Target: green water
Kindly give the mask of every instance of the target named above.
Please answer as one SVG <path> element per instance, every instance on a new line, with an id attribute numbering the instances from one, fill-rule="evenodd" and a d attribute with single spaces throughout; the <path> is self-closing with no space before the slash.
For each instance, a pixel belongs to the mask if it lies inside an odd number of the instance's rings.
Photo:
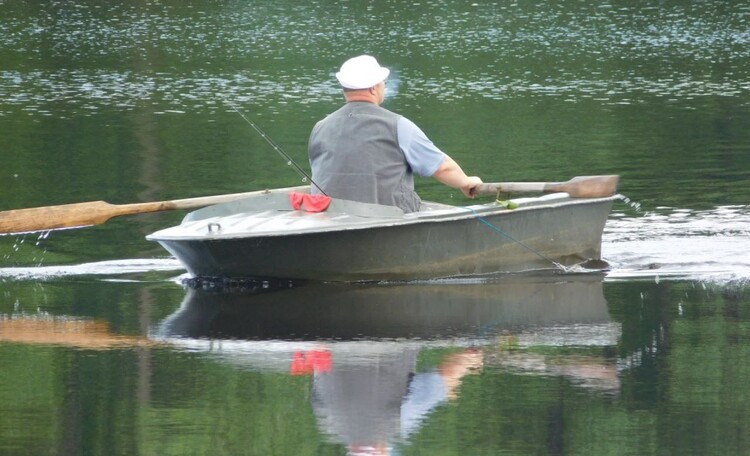
<path id="1" fill-rule="evenodd" d="M 333 75 L 345 58 L 369 52 L 392 70 L 385 106 L 409 117 L 469 172 L 489 181 L 555 181 L 588 174 L 620 174 L 623 201 L 617 203 L 604 232 L 603 254 L 613 268 L 605 278 L 555 277 L 551 280 L 421 284 L 406 286 L 301 288 L 219 297 L 183 289 L 181 266 L 143 236 L 180 221 L 184 212 L 122 217 L 85 229 L 0 237 L 0 454 L 85 454 L 344 454 L 358 446 L 388 448 L 391 454 L 748 454 L 750 391 L 746 385 L 749 317 L 750 167 L 750 5 L 723 1 L 669 1 L 331 2 L 181 1 L 75 2 L 0 0 L 0 210 L 98 200 L 120 203 L 192 197 L 300 184 L 300 177 L 226 103 L 231 101 L 300 164 L 306 166 L 306 141 L 313 124 L 343 102 Z M 421 178 L 416 184 L 423 199 L 464 205 L 461 193 Z M 457 384 L 447 382 L 447 372 L 462 372 Z M 458 360 L 471 361 L 472 370 L 456 368 Z"/>

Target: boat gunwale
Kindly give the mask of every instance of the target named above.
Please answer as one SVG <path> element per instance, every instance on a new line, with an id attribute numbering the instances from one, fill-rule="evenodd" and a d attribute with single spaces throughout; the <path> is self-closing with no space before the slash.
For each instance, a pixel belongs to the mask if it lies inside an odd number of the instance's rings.
<path id="1" fill-rule="evenodd" d="M 163 232 L 180 228 L 182 224 L 160 230 L 146 236 L 147 240 L 160 241 L 205 242 L 278 237 L 320 234 L 414 225 L 426 223 L 434 223 L 451 222 L 504 214 L 519 213 L 542 209 L 549 209 L 575 205 L 575 206 L 619 200 L 623 197 L 619 194 L 606 197 L 590 198 L 573 198 L 565 193 L 556 193 L 557 198 L 548 198 L 552 195 L 516 200 L 522 203 L 517 208 L 509 209 L 495 202 L 466 206 L 445 205 L 439 208 L 406 214 L 400 217 L 384 216 L 368 217 L 360 215 L 354 216 L 366 220 L 356 223 L 349 223 L 336 227 L 328 225 L 321 227 L 308 227 L 297 229 L 286 229 L 282 231 L 255 233 L 249 231 L 224 233 L 220 231 L 186 235 L 159 235 Z M 235 214 L 212 217 L 194 221 L 201 222 L 203 226 L 207 226 L 215 219 L 238 216 L 244 214 L 255 214 L 274 210 L 239 212 Z M 278 209 L 274 211 L 292 213 L 301 211 L 291 209 Z M 324 213 L 305 213 L 310 217 Z M 346 211 L 333 214 L 347 215 Z"/>

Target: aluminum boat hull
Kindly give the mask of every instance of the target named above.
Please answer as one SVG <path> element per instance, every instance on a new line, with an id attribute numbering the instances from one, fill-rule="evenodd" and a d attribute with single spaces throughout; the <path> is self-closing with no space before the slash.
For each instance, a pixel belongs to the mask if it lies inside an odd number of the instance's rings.
<path id="1" fill-rule="evenodd" d="M 188 272 L 197 277 L 300 279 L 322 281 L 369 281 L 426 279 L 523 271 L 554 268 L 556 263 L 568 265 L 601 258 L 602 232 L 615 197 L 601 198 L 571 198 L 564 193 L 515 200 L 519 208 L 507 209 L 496 203 L 459 207 L 427 203 L 421 212 L 405 215 L 395 208 L 334 199 L 326 212 L 313 213 L 292 209 L 287 193 L 282 188 L 264 195 L 202 209 L 189 214 L 181 224 L 149 235 L 182 262 Z"/>

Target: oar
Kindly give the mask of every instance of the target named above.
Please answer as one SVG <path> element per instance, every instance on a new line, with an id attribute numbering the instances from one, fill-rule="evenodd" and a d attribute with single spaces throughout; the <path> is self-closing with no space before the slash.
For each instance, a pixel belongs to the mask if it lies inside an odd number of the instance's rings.
<path id="1" fill-rule="evenodd" d="M 498 183 L 486 183 L 479 186 L 476 191 L 477 194 L 489 194 L 523 192 L 538 192 L 549 193 L 564 192 L 575 198 L 587 198 L 606 197 L 614 195 L 617 191 L 617 187 L 619 179 L 619 175 L 601 175 L 599 176 L 582 176 L 576 177 L 566 182 L 520 182 Z"/>
<path id="2" fill-rule="evenodd" d="M 97 201 L 24 209 L 11 210 L 0 212 L 0 234 L 5 234 L 51 230 L 54 229 L 79 227 L 103 224 L 113 217 L 163 211 L 198 208 L 262 194 L 282 192 L 302 191 L 309 189 L 309 185 L 278 189 L 219 195 L 173 200 L 115 205 L 102 201 Z"/>

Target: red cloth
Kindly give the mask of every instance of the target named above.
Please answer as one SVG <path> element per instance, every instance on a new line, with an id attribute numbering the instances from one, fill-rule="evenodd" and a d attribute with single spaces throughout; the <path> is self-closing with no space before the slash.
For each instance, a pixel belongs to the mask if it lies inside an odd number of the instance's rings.
<path id="1" fill-rule="evenodd" d="M 331 201 L 331 197 L 325 195 L 319 194 L 314 195 L 305 193 L 291 192 L 289 195 L 290 201 L 294 209 L 298 210 L 302 209 L 308 212 L 321 212 L 327 210 Z"/>

